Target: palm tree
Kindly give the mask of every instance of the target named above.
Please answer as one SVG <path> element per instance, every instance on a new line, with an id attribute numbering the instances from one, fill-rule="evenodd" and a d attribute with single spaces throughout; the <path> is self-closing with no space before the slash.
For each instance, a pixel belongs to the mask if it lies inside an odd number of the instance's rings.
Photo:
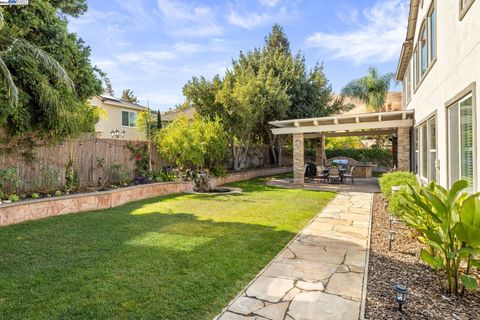
<path id="1" fill-rule="evenodd" d="M 342 94 L 348 96 L 358 98 L 366 104 L 367 108 L 372 111 L 379 112 L 384 108 L 391 81 L 395 78 L 395 73 L 389 73 L 382 75 L 379 72 L 377 68 L 371 67 L 368 70 L 368 75 L 364 77 L 354 80 L 345 86 L 342 91 Z"/>
<path id="2" fill-rule="evenodd" d="M 18 89 L 10 71 L 5 61 L 5 58 L 19 56 L 28 56 L 33 58 L 38 61 L 43 69 L 55 77 L 60 81 L 67 85 L 67 87 L 73 90 L 74 86 L 72 81 L 67 74 L 63 67 L 53 58 L 46 52 L 25 40 L 19 37 L 20 32 L 17 28 L 7 26 L 4 19 L 2 9 L 0 9 L 0 83 L 3 83 L 10 104 L 14 107 L 18 105 Z"/>

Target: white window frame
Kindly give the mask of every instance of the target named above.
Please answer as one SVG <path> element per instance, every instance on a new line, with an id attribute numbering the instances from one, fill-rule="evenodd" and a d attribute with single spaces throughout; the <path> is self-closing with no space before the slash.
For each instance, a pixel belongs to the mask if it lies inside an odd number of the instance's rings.
<path id="1" fill-rule="evenodd" d="M 471 7 L 475 1 L 476 0 L 459 0 L 459 18 L 461 22 Z"/>
<path id="2" fill-rule="evenodd" d="M 437 116 L 436 111 L 434 114 L 429 116 L 415 127 L 415 170 L 417 175 L 421 180 L 425 181 L 429 181 L 438 180 L 438 169 L 436 169 L 436 174 L 433 178 L 431 169 L 432 163 L 437 167 L 438 155 L 437 148 L 438 150 L 438 139 Z M 434 121 L 435 125 L 435 145 L 437 149 L 431 149 L 432 141 L 432 137 L 430 125 L 431 121 Z M 426 139 L 426 145 L 424 145 L 424 131 L 423 129 L 424 125 L 426 129 L 425 131 L 427 136 Z M 436 153 L 435 159 L 432 158 L 432 152 Z M 425 160 L 424 147 L 426 151 L 426 158 Z M 424 164 L 426 164 L 426 168 L 424 168 Z"/>
<path id="3" fill-rule="evenodd" d="M 122 109 L 121 112 L 121 126 L 124 128 L 136 128 L 137 126 L 138 116 L 138 112 L 136 111 Z M 129 118 L 128 119 L 129 125 L 125 126 L 123 123 L 123 112 L 127 112 L 129 114 Z M 136 122 L 135 120 L 135 125 L 131 125 L 130 120 L 130 115 L 131 113 L 135 114 Z"/>
<path id="4" fill-rule="evenodd" d="M 451 126 L 449 114 L 449 108 L 455 105 L 458 105 L 471 97 L 472 99 L 472 115 L 473 123 L 472 122 L 473 137 L 473 190 L 478 191 L 479 181 L 478 172 L 478 141 L 479 143 L 477 120 L 477 83 L 473 82 L 462 91 L 461 91 L 456 95 L 445 103 L 445 108 L 447 124 L 447 131 L 446 135 L 447 141 L 447 158 L 448 162 L 446 166 L 447 168 L 447 185 L 450 186 L 456 181 L 451 181 L 451 162 L 452 164 L 451 156 L 450 147 L 451 149 L 450 138 Z"/>

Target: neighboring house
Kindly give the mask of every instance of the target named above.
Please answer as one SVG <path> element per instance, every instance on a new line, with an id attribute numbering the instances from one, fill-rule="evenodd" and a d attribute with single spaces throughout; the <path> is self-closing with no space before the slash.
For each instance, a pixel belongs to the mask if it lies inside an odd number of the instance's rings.
<path id="1" fill-rule="evenodd" d="M 165 112 L 161 115 L 162 125 L 163 127 L 167 125 L 172 122 L 179 117 L 182 116 L 186 117 L 188 120 L 192 120 L 195 114 L 195 108 L 191 107 L 189 107 L 183 110 L 173 110 Z"/>
<path id="2" fill-rule="evenodd" d="M 145 136 L 138 129 L 136 124 L 139 112 L 149 110 L 145 107 L 127 102 L 109 95 L 102 95 L 89 100 L 92 105 L 103 109 L 105 113 L 96 125 L 95 129 L 99 138 L 107 139 L 112 138 L 112 132 L 119 132 L 118 138 L 125 140 L 146 140 Z"/>
<path id="3" fill-rule="evenodd" d="M 460 178 L 470 181 L 472 191 L 478 191 L 480 170 L 478 154 L 480 143 L 478 128 L 480 121 L 480 111 L 477 105 L 477 95 L 480 89 L 480 0 L 411 0 L 406 41 L 403 46 L 397 71 L 397 80 L 403 81 L 403 93 L 405 110 L 415 110 L 415 121 L 412 143 L 412 169 L 425 181 L 437 180 L 443 186 L 449 187 Z"/>

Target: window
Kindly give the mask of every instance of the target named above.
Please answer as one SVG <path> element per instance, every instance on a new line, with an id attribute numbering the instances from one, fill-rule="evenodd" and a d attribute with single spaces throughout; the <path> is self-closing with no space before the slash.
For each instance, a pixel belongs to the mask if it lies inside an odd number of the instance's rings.
<path id="1" fill-rule="evenodd" d="M 132 111 L 122 111 L 122 126 L 127 127 L 136 127 L 137 113 L 138 112 Z"/>
<path id="2" fill-rule="evenodd" d="M 412 93 L 411 76 L 411 67 L 412 66 L 408 65 L 407 76 L 407 85 L 406 96 L 407 104 L 411 99 Z"/>
<path id="3" fill-rule="evenodd" d="M 425 123 L 421 125 L 421 159 L 420 174 L 423 178 L 428 179 L 428 141 L 427 124 Z"/>
<path id="4" fill-rule="evenodd" d="M 421 30 L 420 45 L 419 43 L 420 49 L 420 75 L 423 77 L 427 69 L 428 65 L 427 57 L 428 53 L 428 33 L 425 24 Z"/>
<path id="5" fill-rule="evenodd" d="M 449 168 L 449 185 L 452 186 L 457 180 L 467 180 L 469 183 L 469 190 L 473 192 L 474 182 L 474 150 L 473 115 L 473 99 L 471 94 L 448 108 L 448 128 Z"/>
<path id="6" fill-rule="evenodd" d="M 433 116 L 415 128 L 415 170 L 418 175 L 428 181 L 433 181 L 437 179 L 437 172 L 436 167 L 437 155 L 436 126 L 436 116 Z"/>
<path id="7" fill-rule="evenodd" d="M 415 134 L 414 132 L 415 138 L 415 143 L 414 141 L 415 147 L 414 145 L 415 153 L 415 173 L 419 175 L 420 152 L 419 154 L 419 127 L 415 128 Z"/>
<path id="8" fill-rule="evenodd" d="M 436 168 L 437 152 L 436 129 L 436 117 L 434 117 L 429 120 L 428 121 L 428 129 L 429 151 L 429 180 L 432 181 L 436 181 L 437 179 Z"/>
<path id="9" fill-rule="evenodd" d="M 413 66 L 414 72 L 414 87 L 417 88 L 428 72 L 430 67 L 433 65 L 437 57 L 437 14 L 434 1 L 424 20 L 418 37 L 417 46 L 414 52 Z"/>
<path id="10" fill-rule="evenodd" d="M 471 7 L 475 0 L 460 0 L 460 20 L 462 20 Z"/>
<path id="11" fill-rule="evenodd" d="M 428 17 L 430 31 L 429 29 L 430 38 L 429 47 L 430 45 L 429 58 L 429 63 L 431 63 L 436 59 L 437 55 L 437 34 L 436 30 L 437 26 L 436 25 L 437 21 L 436 16 L 436 12 L 435 7 L 432 7 Z"/>
<path id="12" fill-rule="evenodd" d="M 414 85 L 416 88 L 419 83 L 418 65 L 418 47 L 417 47 L 414 52 L 414 59 L 413 63 L 414 73 Z"/>

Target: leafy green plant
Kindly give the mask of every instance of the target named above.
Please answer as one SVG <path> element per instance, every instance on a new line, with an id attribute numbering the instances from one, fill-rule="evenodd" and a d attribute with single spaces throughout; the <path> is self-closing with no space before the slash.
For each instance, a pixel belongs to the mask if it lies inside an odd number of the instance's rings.
<path id="1" fill-rule="evenodd" d="M 19 196 L 15 194 L 11 194 L 8 199 L 12 202 L 16 202 L 20 201 L 20 197 Z"/>
<path id="2" fill-rule="evenodd" d="M 393 159 L 391 151 L 387 149 L 379 148 L 360 149 L 352 148 L 338 148 L 333 149 L 326 149 L 325 151 L 328 159 L 338 157 L 346 157 L 351 158 L 358 161 L 365 162 L 370 162 L 378 164 L 382 166 L 392 167 L 392 159 Z M 311 148 L 311 157 L 314 157 L 316 150 Z"/>
<path id="3" fill-rule="evenodd" d="M 167 170 L 154 170 L 152 173 L 152 179 L 156 182 L 165 182 L 174 181 L 177 179 L 177 175 L 175 173 L 166 171 Z"/>
<path id="4" fill-rule="evenodd" d="M 477 279 L 470 274 L 472 266 L 479 264 L 478 257 L 480 253 L 480 205 L 479 194 L 470 195 L 465 191 L 469 182 L 462 180 L 455 183 L 449 191 L 433 182 L 429 185 L 418 190 L 410 185 L 407 192 L 402 193 L 403 199 L 398 214 L 407 225 L 417 230 L 419 234 L 418 239 L 426 245 L 426 249 L 422 249 L 420 255 L 423 261 L 427 263 L 434 270 L 444 272 L 447 279 L 448 292 L 458 294 L 462 285 L 462 294 L 465 289 L 475 290 L 478 286 Z M 461 267 L 466 264 L 465 270 Z"/>
<path id="5" fill-rule="evenodd" d="M 37 193 L 32 193 L 31 198 L 34 199 L 39 199 L 40 197 L 41 196 Z"/>
<path id="6" fill-rule="evenodd" d="M 35 179 L 34 185 L 36 190 L 45 193 L 51 192 L 60 186 L 61 182 L 60 174 L 60 170 L 58 167 L 51 165 L 42 165 Z"/>
<path id="7" fill-rule="evenodd" d="M 126 146 L 132 153 L 132 159 L 134 159 L 136 167 L 135 173 L 135 177 L 139 178 L 140 177 L 146 177 L 149 171 L 149 160 L 148 145 L 144 144 L 141 144 L 136 146 L 130 143 L 129 142 Z"/>
<path id="8" fill-rule="evenodd" d="M 3 196 L 8 196 L 13 194 L 16 192 L 20 185 L 20 180 L 18 176 L 17 169 L 16 167 L 6 167 L 8 168 L 0 169 L 0 190 L 5 195 Z"/>
<path id="9" fill-rule="evenodd" d="M 390 198 L 392 195 L 392 186 L 405 186 L 410 185 L 416 188 L 420 186 L 418 182 L 417 178 L 413 173 L 409 172 L 400 171 L 397 171 L 384 174 L 382 176 L 379 180 L 379 184 L 382 192 L 386 198 L 390 200 Z"/>
<path id="10" fill-rule="evenodd" d="M 60 190 L 56 190 L 58 191 L 55 191 L 54 195 L 58 197 L 61 196 L 62 196 L 62 192 Z"/>
<path id="11" fill-rule="evenodd" d="M 120 184 L 122 184 L 127 183 L 129 179 L 129 176 L 125 169 L 123 165 L 118 163 L 115 163 L 105 168 L 107 169 L 105 171 L 106 183 L 113 185 Z"/>
<path id="12" fill-rule="evenodd" d="M 218 165 L 214 165 L 210 170 L 212 174 L 216 177 L 223 177 L 227 175 L 227 171 L 224 166 Z"/>

